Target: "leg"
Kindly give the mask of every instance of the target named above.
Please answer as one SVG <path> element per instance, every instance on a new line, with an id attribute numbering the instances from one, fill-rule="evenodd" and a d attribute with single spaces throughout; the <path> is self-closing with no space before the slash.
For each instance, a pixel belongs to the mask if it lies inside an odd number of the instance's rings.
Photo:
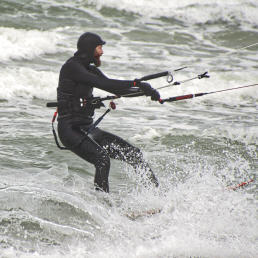
<path id="1" fill-rule="evenodd" d="M 141 153 L 140 149 L 133 146 L 121 138 L 110 133 L 104 131 L 98 128 L 97 128 L 93 131 L 92 136 L 94 140 L 96 140 L 101 147 L 106 150 L 110 158 L 116 159 L 127 162 L 129 164 L 134 167 L 135 170 L 144 170 L 147 174 L 148 179 L 149 178 L 150 182 L 154 184 L 157 188 L 158 184 L 158 181 L 156 177 L 150 167 L 148 163 L 144 161 L 142 151 Z"/>
<path id="2" fill-rule="evenodd" d="M 96 188 L 96 190 L 102 190 L 106 192 L 109 192 L 109 184 L 108 179 L 110 167 L 110 159 L 106 151 L 93 140 L 90 137 L 86 136 L 82 143 L 79 146 L 72 149 L 73 152 L 85 160 L 89 162 L 94 165 L 96 170 L 95 173 L 94 184 Z"/>
<path id="3" fill-rule="evenodd" d="M 60 139 L 65 146 L 80 157 L 94 165 L 96 169 L 94 181 L 95 186 L 97 190 L 102 190 L 109 193 L 109 186 L 108 179 L 110 167 L 110 159 L 106 151 L 95 141 L 86 135 L 81 131 L 77 128 L 73 128 L 70 124 L 66 122 L 58 123 L 58 131 Z"/>

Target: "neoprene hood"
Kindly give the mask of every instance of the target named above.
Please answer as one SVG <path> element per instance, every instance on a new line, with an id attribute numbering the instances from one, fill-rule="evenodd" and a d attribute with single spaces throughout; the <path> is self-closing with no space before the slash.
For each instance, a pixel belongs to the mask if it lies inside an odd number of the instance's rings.
<path id="1" fill-rule="evenodd" d="M 94 33 L 88 32 L 86 32 L 80 36 L 77 43 L 77 47 L 78 51 L 74 54 L 83 58 L 84 58 L 88 57 L 90 62 L 94 62 L 94 52 L 95 48 L 99 45 L 104 45 L 106 42 L 102 40 L 102 38 L 98 35 Z"/>

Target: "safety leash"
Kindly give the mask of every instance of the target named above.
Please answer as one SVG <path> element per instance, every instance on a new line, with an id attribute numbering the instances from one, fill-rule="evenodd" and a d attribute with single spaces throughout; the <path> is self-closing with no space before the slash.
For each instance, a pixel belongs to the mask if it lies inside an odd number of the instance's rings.
<path id="1" fill-rule="evenodd" d="M 58 114 L 58 107 L 54 113 L 52 120 L 52 130 L 55 141 L 58 148 L 62 150 L 66 150 L 69 149 L 65 147 L 60 145 L 58 141 L 58 138 L 54 127 L 54 123 Z"/>

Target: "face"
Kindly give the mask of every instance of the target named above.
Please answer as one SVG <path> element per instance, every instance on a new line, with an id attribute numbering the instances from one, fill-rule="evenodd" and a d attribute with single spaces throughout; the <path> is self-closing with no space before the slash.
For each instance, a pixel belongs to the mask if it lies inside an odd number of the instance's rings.
<path id="1" fill-rule="evenodd" d="M 94 57 L 95 61 L 94 62 L 97 67 L 99 67 L 101 65 L 101 61 L 100 58 L 103 54 L 104 53 L 102 47 L 102 45 L 98 45 L 95 49 L 94 53 Z"/>
<path id="2" fill-rule="evenodd" d="M 95 49 L 94 53 L 94 57 L 98 57 L 102 56 L 104 52 L 103 53 L 102 45 L 98 45 Z"/>

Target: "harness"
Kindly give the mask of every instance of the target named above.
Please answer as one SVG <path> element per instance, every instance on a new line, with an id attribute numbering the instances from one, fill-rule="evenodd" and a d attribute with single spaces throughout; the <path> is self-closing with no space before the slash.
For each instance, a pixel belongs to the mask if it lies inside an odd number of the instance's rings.
<path id="1" fill-rule="evenodd" d="M 109 107 L 93 124 L 89 127 L 87 131 L 81 131 L 86 134 L 85 135 L 80 142 L 76 144 L 70 148 L 65 147 L 60 145 L 54 125 L 56 119 L 59 114 L 58 110 L 59 104 L 59 102 L 53 102 L 47 103 L 47 107 L 57 107 L 56 110 L 53 115 L 52 122 L 52 131 L 57 147 L 62 150 L 67 150 L 72 149 L 80 145 L 86 138 L 97 126 L 112 109 L 116 109 L 116 104 L 112 101 L 110 101 L 110 103 Z M 87 106 L 87 103 L 91 102 L 90 103 L 94 108 L 93 113 L 96 108 L 105 107 L 105 106 L 100 97 L 94 97 L 89 100 L 81 98 L 80 99 L 81 106 L 82 108 Z M 67 117 L 69 116 L 63 115 L 62 118 Z"/>

